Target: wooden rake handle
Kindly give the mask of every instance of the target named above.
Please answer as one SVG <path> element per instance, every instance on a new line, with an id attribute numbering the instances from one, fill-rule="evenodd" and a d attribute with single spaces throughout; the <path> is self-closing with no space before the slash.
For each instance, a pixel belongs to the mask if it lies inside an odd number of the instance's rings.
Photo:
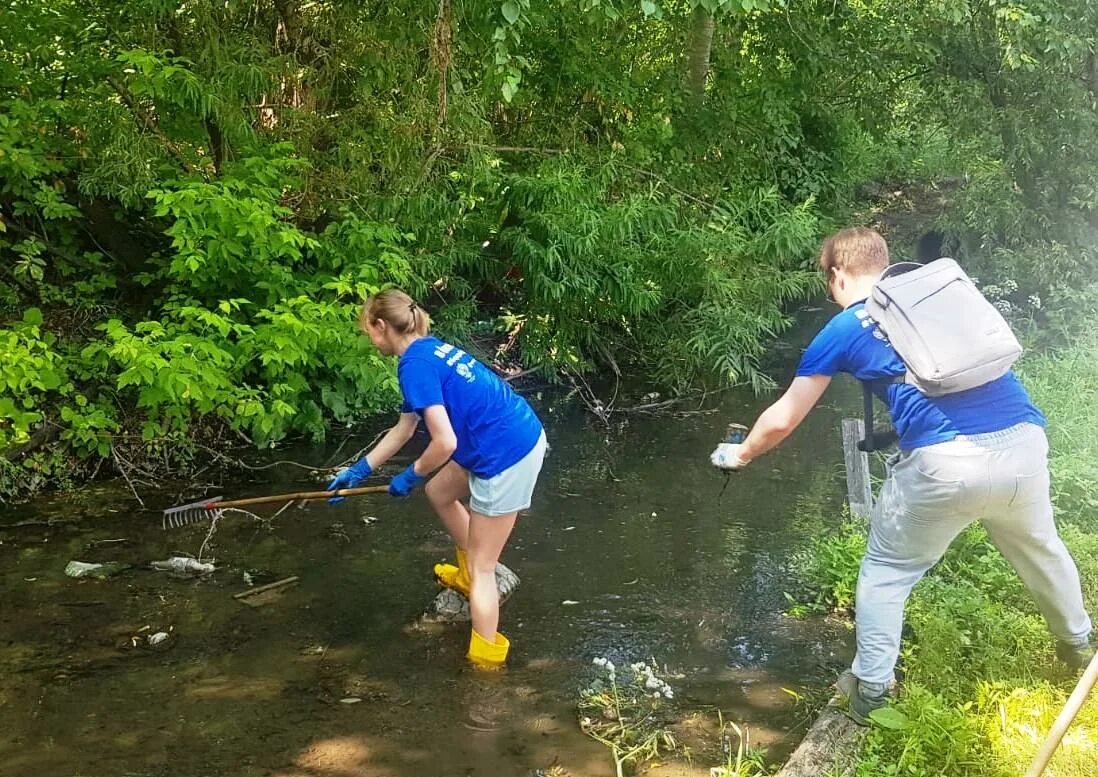
<path id="1" fill-rule="evenodd" d="M 1079 679 L 1075 688 L 1056 719 L 1024 777 L 1041 777 L 1069 727 L 1074 720 L 1092 690 L 1098 682 L 1098 652 L 1089 663 L 1084 673 Z"/>
<path id="2" fill-rule="evenodd" d="M 326 499 L 332 497 L 345 497 L 388 492 L 389 485 L 380 485 L 346 489 L 299 492 L 273 495 L 226 501 L 211 502 L 208 506 L 217 509 L 239 507 L 262 504 L 269 504 L 302 500 Z"/>

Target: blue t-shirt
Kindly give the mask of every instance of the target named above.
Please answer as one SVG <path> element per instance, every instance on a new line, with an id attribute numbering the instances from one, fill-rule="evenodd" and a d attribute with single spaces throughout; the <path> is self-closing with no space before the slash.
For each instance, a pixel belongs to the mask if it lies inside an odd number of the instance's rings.
<path id="1" fill-rule="evenodd" d="M 542 424 L 528 403 L 494 373 L 462 350 L 433 337 L 424 337 L 413 342 L 399 359 L 398 378 L 404 399 L 402 412 L 414 412 L 421 417 L 428 406 L 441 405 L 445 407 L 457 440 L 453 460 L 478 477 L 490 478 L 519 462 L 535 447 L 542 433 Z"/>
<path id="2" fill-rule="evenodd" d="M 863 302 L 857 302 L 839 313 L 818 334 L 803 354 L 796 376 L 850 374 L 861 381 L 878 381 L 872 385 L 874 392 L 888 407 L 903 450 L 909 450 L 951 440 L 962 434 L 978 434 L 998 431 L 1023 422 L 1045 425 L 1044 416 L 1033 404 L 1021 383 L 1012 371 L 993 381 L 969 390 L 935 397 L 928 396 L 910 384 L 888 383 L 887 379 L 905 375 L 906 367 L 887 339 L 867 313 Z"/>

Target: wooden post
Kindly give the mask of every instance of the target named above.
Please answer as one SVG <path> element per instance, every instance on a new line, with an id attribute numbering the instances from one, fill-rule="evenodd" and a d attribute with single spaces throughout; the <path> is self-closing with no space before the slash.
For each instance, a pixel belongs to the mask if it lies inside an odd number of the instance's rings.
<path id="1" fill-rule="evenodd" d="M 842 424 L 843 444 L 849 507 L 852 515 L 868 521 L 873 505 L 873 499 L 867 454 L 858 449 L 858 443 L 865 437 L 864 420 L 856 418 L 844 418 Z"/>

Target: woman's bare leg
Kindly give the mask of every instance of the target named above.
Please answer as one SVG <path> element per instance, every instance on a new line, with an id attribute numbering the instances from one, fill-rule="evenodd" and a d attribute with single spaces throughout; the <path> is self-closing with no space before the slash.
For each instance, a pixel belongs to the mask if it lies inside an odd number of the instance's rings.
<path id="1" fill-rule="evenodd" d="M 458 548 L 464 549 L 468 548 L 470 517 L 469 512 L 461 500 L 469 496 L 468 472 L 461 466 L 452 461 L 439 470 L 437 474 L 426 484 L 425 493 L 432 507 L 453 539 Z"/>
<path id="2" fill-rule="evenodd" d="M 469 515 L 467 557 L 471 580 L 470 607 L 473 629 L 488 640 L 493 640 L 498 629 L 499 611 L 499 600 L 495 572 L 499 557 L 515 525 L 517 511 L 501 516 L 485 516 L 470 510 Z"/>

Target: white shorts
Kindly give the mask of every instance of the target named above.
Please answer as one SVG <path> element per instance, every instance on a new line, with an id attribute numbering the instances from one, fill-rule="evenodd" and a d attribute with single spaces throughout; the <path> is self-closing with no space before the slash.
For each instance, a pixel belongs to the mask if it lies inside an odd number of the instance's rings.
<path id="1" fill-rule="evenodd" d="M 519 461 L 502 472 L 490 478 L 482 478 L 469 473 L 470 509 L 479 514 L 492 517 L 505 515 L 529 508 L 534 490 L 547 448 L 547 439 L 543 431 L 533 449 Z"/>

